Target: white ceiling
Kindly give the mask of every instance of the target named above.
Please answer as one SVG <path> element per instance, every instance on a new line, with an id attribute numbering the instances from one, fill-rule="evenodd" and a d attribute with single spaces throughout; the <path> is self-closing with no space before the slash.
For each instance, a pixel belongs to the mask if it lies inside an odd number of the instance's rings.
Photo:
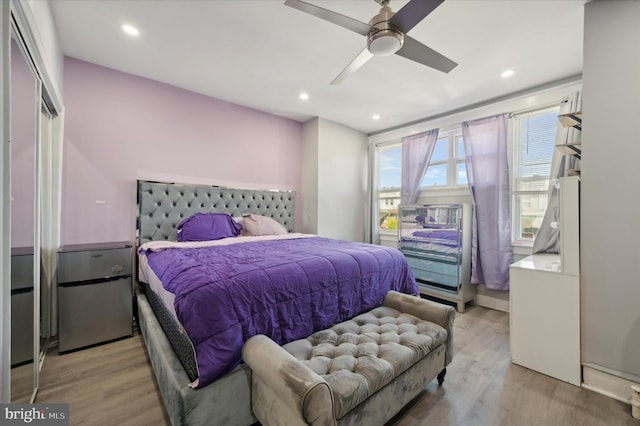
<path id="1" fill-rule="evenodd" d="M 65 55 L 300 121 L 319 116 L 367 133 L 375 132 L 578 75 L 582 69 L 583 8 L 585 0 L 447 0 L 407 34 L 460 64 L 447 75 L 395 55 L 374 58 L 340 85 L 330 86 L 330 82 L 365 46 L 365 38 L 357 34 L 284 5 L 283 0 L 51 0 L 51 5 Z M 316 5 L 367 22 L 380 8 L 373 0 L 306 0 Z M 123 22 L 135 25 L 141 32 L 136 38 L 128 36 L 120 29 Z M 504 69 L 513 69 L 516 73 L 508 80 L 499 76 Z M 408 0 L 394 0 L 391 5 L 397 12 Z M 301 91 L 309 92 L 310 100 L 302 101 L 297 97 Z M 372 114 L 380 114 L 380 120 L 372 120 Z"/>

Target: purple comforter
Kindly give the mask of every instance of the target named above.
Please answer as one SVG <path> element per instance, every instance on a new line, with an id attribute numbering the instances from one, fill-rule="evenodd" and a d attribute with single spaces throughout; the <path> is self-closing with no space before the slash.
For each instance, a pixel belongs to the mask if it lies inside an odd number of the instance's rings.
<path id="1" fill-rule="evenodd" d="M 240 363 L 242 346 L 247 339 L 257 334 L 266 334 L 279 344 L 302 338 L 381 304 L 386 293 L 390 290 L 411 294 L 419 294 L 414 277 L 403 255 L 396 249 L 381 246 L 315 237 L 240 243 L 227 246 L 183 249 L 167 249 L 157 252 L 147 252 L 148 263 L 165 288 L 176 296 L 174 302 L 177 315 L 194 345 L 199 373 L 198 387 L 204 386 L 223 376 Z"/>

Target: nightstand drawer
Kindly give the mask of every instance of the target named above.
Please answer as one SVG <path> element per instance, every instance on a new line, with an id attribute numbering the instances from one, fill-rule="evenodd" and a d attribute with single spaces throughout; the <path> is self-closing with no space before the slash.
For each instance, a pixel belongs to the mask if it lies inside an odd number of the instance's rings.
<path id="1" fill-rule="evenodd" d="M 132 335 L 133 331 L 132 315 L 132 286 L 131 277 L 85 285 L 60 286 L 58 290 L 59 302 L 59 352 L 64 352 Z"/>
<path id="2" fill-rule="evenodd" d="M 29 249 L 12 249 L 11 262 L 11 290 L 28 288 L 32 288 L 34 284 L 34 264 L 33 266 L 34 259 L 32 249 L 28 248 Z"/>
<path id="3" fill-rule="evenodd" d="M 131 247 L 115 248 L 80 251 L 60 251 L 58 254 L 58 282 L 63 283 L 76 282 L 130 275 L 131 273 L 132 256 Z"/>

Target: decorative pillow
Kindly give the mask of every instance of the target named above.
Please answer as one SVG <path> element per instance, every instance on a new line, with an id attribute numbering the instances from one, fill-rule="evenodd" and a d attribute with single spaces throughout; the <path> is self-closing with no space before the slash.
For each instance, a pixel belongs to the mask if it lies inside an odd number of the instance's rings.
<path id="1" fill-rule="evenodd" d="M 248 235 L 246 232 L 244 225 L 244 220 L 242 216 L 234 216 L 232 217 L 234 221 L 242 226 L 242 229 L 240 234 L 238 235 L 244 236 Z"/>
<path id="2" fill-rule="evenodd" d="M 178 235 L 177 238 L 179 242 L 216 240 L 229 237 L 236 237 L 242 231 L 242 225 L 238 223 L 230 216 L 224 213 L 196 213 L 181 221 L 177 226 Z"/>
<path id="3" fill-rule="evenodd" d="M 276 235 L 285 234 L 289 231 L 279 223 L 273 219 L 265 216 L 250 214 L 245 214 L 243 217 L 243 235 L 251 236 L 270 235 Z"/>

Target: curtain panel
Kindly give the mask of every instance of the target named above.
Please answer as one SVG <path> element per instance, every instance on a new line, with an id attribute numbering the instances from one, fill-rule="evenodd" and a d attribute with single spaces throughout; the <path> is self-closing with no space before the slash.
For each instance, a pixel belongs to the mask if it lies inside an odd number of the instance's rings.
<path id="1" fill-rule="evenodd" d="M 509 290 L 509 267 L 512 262 L 510 193 L 507 146 L 507 113 L 495 116 L 462 123 L 463 136 L 466 156 L 465 160 L 473 207 L 472 259 L 471 282 L 475 284 L 482 283 L 489 289 L 505 291 Z"/>
<path id="2" fill-rule="evenodd" d="M 427 168 L 437 140 L 439 129 L 435 129 L 402 138 L 402 171 L 401 194 L 401 203 L 406 204 L 415 203 L 419 192 L 421 183 Z"/>

